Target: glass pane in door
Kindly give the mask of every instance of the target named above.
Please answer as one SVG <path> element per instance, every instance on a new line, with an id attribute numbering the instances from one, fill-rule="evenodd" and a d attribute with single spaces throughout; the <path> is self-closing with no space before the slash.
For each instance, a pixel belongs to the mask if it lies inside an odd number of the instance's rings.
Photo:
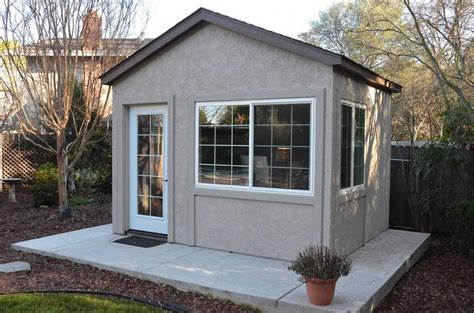
<path id="1" fill-rule="evenodd" d="M 163 199 L 163 142 L 164 138 L 163 133 L 163 114 L 156 114 L 154 115 L 138 115 L 138 141 L 137 169 L 138 181 L 138 214 L 141 215 L 156 217 L 163 217 L 163 209 L 162 207 Z"/>

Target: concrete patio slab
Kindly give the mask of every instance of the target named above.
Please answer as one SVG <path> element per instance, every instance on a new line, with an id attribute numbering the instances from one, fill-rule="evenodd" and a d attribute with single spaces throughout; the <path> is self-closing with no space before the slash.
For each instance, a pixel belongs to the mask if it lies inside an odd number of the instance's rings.
<path id="1" fill-rule="evenodd" d="M 91 240 L 102 237 L 106 236 L 110 236 L 112 233 L 112 224 L 105 225 L 89 228 L 79 230 L 55 235 L 46 237 L 22 242 L 22 251 L 28 252 L 29 248 L 32 252 L 36 252 L 40 246 L 42 251 L 53 251 L 58 248 L 65 245 L 69 245 L 80 242 Z M 44 238 L 48 238 L 48 240 L 44 240 Z"/>
<path id="2" fill-rule="evenodd" d="M 159 246 L 159 249 L 137 247 L 118 243 L 113 243 L 124 236 L 110 235 L 99 239 L 101 240 L 89 240 L 77 243 L 73 245 L 60 247 L 54 251 L 54 254 L 61 258 L 63 258 L 80 263 L 85 263 L 109 270 L 120 271 L 128 273 L 135 273 L 133 272 L 143 273 L 148 269 L 153 268 L 162 264 L 176 259 L 199 250 L 199 248 L 182 245 L 176 245 L 167 243 Z M 80 250 L 80 255 L 77 254 Z"/>
<path id="3" fill-rule="evenodd" d="M 185 291 L 197 291 L 259 307 L 265 311 L 292 312 L 307 312 L 368 311 L 381 301 L 399 279 L 419 258 L 429 245 L 429 235 L 403 231 L 387 230 L 353 253 L 354 272 L 338 281 L 334 302 L 330 306 L 320 307 L 309 304 L 306 297 L 304 285 L 297 281 L 297 276 L 287 270 L 289 262 L 176 244 L 165 244 L 150 248 L 140 248 L 112 242 L 125 236 L 113 235 L 110 225 L 96 227 L 22 242 L 11 245 L 15 249 L 70 260 L 75 262 L 88 264 L 104 269 L 119 272 L 155 282 L 168 284 Z"/>
<path id="4" fill-rule="evenodd" d="M 146 278 L 156 282 L 167 283 L 184 290 L 195 291 L 205 293 L 210 293 L 218 297 L 229 298 L 237 302 L 253 304 L 261 308 L 273 309 L 275 305 L 275 301 L 284 294 L 300 285 L 295 274 L 288 270 L 289 262 L 207 249 L 201 249 L 200 251 L 150 269 L 145 272 Z"/>

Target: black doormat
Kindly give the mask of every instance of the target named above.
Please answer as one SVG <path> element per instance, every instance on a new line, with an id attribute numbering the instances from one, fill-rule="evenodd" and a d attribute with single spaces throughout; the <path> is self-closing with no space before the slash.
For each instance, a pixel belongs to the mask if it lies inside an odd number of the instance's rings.
<path id="1" fill-rule="evenodd" d="M 166 243 L 166 241 L 148 238 L 137 236 L 130 236 L 128 237 L 119 239 L 114 241 L 116 243 L 124 244 L 134 246 L 146 248 L 154 247 L 162 244 Z"/>

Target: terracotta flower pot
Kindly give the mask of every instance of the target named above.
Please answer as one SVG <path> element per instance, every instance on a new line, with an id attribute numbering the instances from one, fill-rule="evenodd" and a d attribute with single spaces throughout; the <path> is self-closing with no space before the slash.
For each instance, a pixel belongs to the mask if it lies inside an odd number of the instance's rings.
<path id="1" fill-rule="evenodd" d="M 334 296 L 337 279 L 310 279 L 305 282 L 306 287 L 307 295 L 311 304 L 318 305 L 328 305 L 331 303 Z"/>

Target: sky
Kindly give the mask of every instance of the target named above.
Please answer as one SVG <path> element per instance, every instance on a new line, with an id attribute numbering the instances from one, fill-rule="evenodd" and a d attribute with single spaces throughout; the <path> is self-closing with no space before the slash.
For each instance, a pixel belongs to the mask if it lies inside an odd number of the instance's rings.
<path id="1" fill-rule="evenodd" d="M 302 32 L 309 30 L 309 22 L 317 18 L 320 11 L 325 9 L 332 3 L 337 2 L 334 0 L 144 0 L 145 4 L 149 9 L 149 20 L 145 30 L 145 37 L 150 38 L 156 37 L 163 33 L 184 18 L 189 15 L 200 7 L 203 7 L 263 28 L 295 38 Z"/>

